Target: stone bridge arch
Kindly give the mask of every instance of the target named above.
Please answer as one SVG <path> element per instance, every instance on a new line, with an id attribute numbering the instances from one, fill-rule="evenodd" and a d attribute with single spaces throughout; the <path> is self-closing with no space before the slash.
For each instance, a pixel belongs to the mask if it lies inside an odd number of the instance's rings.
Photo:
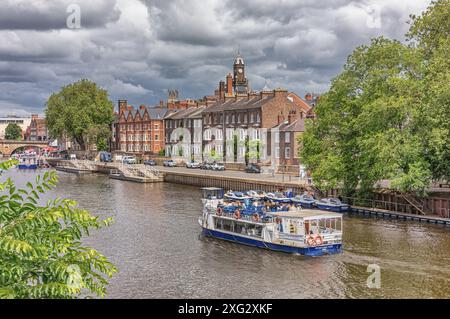
<path id="1" fill-rule="evenodd" d="M 34 147 L 43 148 L 48 146 L 48 142 L 32 141 L 25 141 L 5 140 L 0 140 L 0 153 L 4 156 L 11 156 L 18 148 L 25 147 Z"/>

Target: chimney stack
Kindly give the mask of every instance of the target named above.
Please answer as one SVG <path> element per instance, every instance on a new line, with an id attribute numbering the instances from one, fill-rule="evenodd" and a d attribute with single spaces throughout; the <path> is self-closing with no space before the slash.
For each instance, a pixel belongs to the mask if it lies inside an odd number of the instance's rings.
<path id="1" fill-rule="evenodd" d="M 226 92 L 228 96 L 232 96 L 233 94 L 233 78 L 230 72 L 227 76 L 226 81 L 227 79 L 227 92 Z"/>
<path id="2" fill-rule="evenodd" d="M 281 113 L 279 114 L 278 115 L 278 125 L 282 124 L 284 121 L 284 117 L 282 113 Z"/>
<path id="3" fill-rule="evenodd" d="M 220 81 L 219 84 L 219 98 L 222 102 L 224 100 L 225 96 L 225 83 L 224 81 Z"/>
<path id="4" fill-rule="evenodd" d="M 274 90 L 274 97 L 276 98 L 280 97 L 281 98 L 286 98 L 287 100 L 288 95 L 288 91 L 285 89 L 284 89 L 279 88 Z"/>
<path id="5" fill-rule="evenodd" d="M 119 114 L 127 110 L 127 106 L 128 106 L 127 100 L 118 100 L 119 112 Z"/>

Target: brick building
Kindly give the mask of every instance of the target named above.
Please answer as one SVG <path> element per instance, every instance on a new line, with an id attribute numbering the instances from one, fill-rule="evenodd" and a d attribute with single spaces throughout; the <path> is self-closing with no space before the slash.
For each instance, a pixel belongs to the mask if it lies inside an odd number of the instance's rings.
<path id="1" fill-rule="evenodd" d="M 138 155 L 147 155 L 156 154 L 163 150 L 165 145 L 164 138 L 164 123 L 163 119 L 170 110 L 165 107 L 149 107 L 142 105 L 135 109 L 133 106 L 129 105 L 126 100 L 118 100 L 119 110 L 115 126 L 115 147 L 117 151 Z"/>
<path id="2" fill-rule="evenodd" d="M 315 99 L 312 95 L 309 101 L 305 101 L 296 94 L 283 89 L 270 90 L 267 86 L 260 92 L 251 91 L 246 76 L 244 59 L 239 53 L 233 64 L 233 73 L 228 74 L 225 81 L 220 81 L 214 96 L 209 96 L 190 104 L 186 109 L 172 107 L 177 111 L 165 117 L 165 132 L 166 156 L 195 155 L 195 159 L 205 160 L 204 154 L 220 155 L 224 162 L 229 163 L 248 161 L 249 148 L 252 141 L 257 141 L 258 152 L 266 155 L 257 160 L 277 166 L 289 167 L 289 170 L 298 172 L 299 161 L 298 154 L 298 138 L 304 131 L 304 121 L 312 109 Z M 185 135 L 188 131 L 190 136 L 191 149 L 186 151 Z M 187 129 L 183 134 L 181 129 Z"/>
<path id="3" fill-rule="evenodd" d="M 31 121 L 25 133 L 25 139 L 31 141 L 48 141 L 49 137 L 47 125 L 45 119 L 41 118 L 37 114 L 33 114 L 31 118 Z"/>
<path id="4" fill-rule="evenodd" d="M 187 154 L 196 156 L 201 156 L 202 152 L 202 134 L 203 130 L 202 119 L 202 113 L 206 108 L 206 106 L 195 106 L 178 112 L 167 115 L 164 120 L 165 122 L 165 136 L 166 150 L 165 152 L 166 156 L 180 156 L 180 154 Z M 179 142 L 187 142 L 188 136 L 191 147 L 191 149 L 186 149 L 187 146 L 180 145 Z M 180 148 L 183 148 L 183 153 L 180 153 Z"/>

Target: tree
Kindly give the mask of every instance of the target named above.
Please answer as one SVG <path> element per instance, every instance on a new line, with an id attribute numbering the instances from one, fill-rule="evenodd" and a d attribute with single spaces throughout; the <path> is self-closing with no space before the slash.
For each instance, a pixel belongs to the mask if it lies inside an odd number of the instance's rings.
<path id="1" fill-rule="evenodd" d="M 449 57 L 450 47 L 450 0 L 433 1 L 426 11 L 420 16 L 412 16 L 412 25 L 407 36 L 413 47 L 417 47 L 423 66 L 423 72 L 421 76 L 421 102 L 418 110 L 416 123 L 421 124 L 414 127 L 421 138 L 423 156 L 429 164 L 433 180 L 448 180 L 450 175 L 450 149 L 449 145 L 450 137 L 450 86 L 450 61 Z"/>
<path id="2" fill-rule="evenodd" d="M 92 215 L 87 211 L 79 208 L 75 201 L 67 199 L 58 199 L 50 200 L 44 207 L 38 204 L 41 195 L 47 190 L 54 188 L 57 182 L 56 172 L 47 172 L 42 177 L 37 175 L 35 184 L 28 182 L 25 189 L 18 189 L 12 180 L 8 179 L 0 185 L 0 298 L 13 298 L 20 299 L 37 298 L 74 298 L 93 294 L 101 297 L 105 296 L 107 281 L 105 277 L 110 277 L 116 272 L 116 268 L 101 254 L 93 249 L 83 246 L 81 240 L 84 235 L 89 235 L 90 230 L 109 225 L 113 220 L 107 219 L 102 221 Z M 7 169 L 17 163 L 12 160 L 0 164 L 0 169 Z"/>
<path id="3" fill-rule="evenodd" d="M 110 130 L 110 126 L 114 120 L 113 103 L 109 100 L 107 91 L 100 88 L 93 82 L 84 79 L 69 85 L 62 88 L 60 92 L 52 94 L 46 104 L 46 117 L 48 126 L 51 136 L 58 138 L 66 137 L 75 140 L 84 151 L 88 142 L 92 142 L 89 137 L 95 136 L 94 142 L 96 143 L 105 138 L 104 132 Z M 93 134 L 91 130 L 102 133 L 97 135 Z"/>
<path id="4" fill-rule="evenodd" d="M 450 138 L 449 112 L 450 98 L 449 34 L 450 5 L 448 0 L 435 1 L 421 17 L 413 17 L 409 37 L 415 42 L 408 46 L 396 41 L 380 38 L 373 39 L 369 46 L 360 46 L 350 55 L 342 73 L 333 80 L 330 90 L 321 99 L 316 108 L 317 120 L 308 123 L 306 132 L 301 139 L 304 148 L 300 151 L 301 159 L 311 171 L 315 183 L 323 189 L 341 187 L 346 195 L 371 193 L 378 180 L 389 179 L 392 187 L 398 190 L 423 195 L 433 179 L 448 179 L 450 163 L 448 142 Z M 443 29 L 440 24 L 447 25 Z"/>
<path id="5" fill-rule="evenodd" d="M 22 136 L 22 130 L 19 125 L 18 125 L 15 123 L 9 123 L 6 128 L 5 131 L 5 139 L 10 140 L 19 140 Z"/>

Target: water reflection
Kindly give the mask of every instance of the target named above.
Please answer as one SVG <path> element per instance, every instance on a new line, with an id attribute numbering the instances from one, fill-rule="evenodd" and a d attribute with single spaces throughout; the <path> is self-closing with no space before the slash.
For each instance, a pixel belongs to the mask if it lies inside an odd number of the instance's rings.
<path id="1" fill-rule="evenodd" d="M 290 255 L 258 249 L 202 237 L 197 219 L 201 211 L 200 193 L 199 188 L 172 184 L 138 184 L 108 179 L 101 175 L 88 175 L 82 176 L 60 173 L 60 187 L 47 196 L 73 197 L 83 207 L 102 217 L 113 216 L 116 223 L 111 227 L 94 233 L 86 242 L 108 256 L 120 271 L 112 280 L 107 293 L 110 298 L 376 298 L 426 298 L 439 297 L 448 298 L 450 291 L 450 229 L 442 226 L 360 217 L 344 217 L 344 250 L 342 254 L 317 258 Z M 366 285 L 368 264 L 378 264 L 381 268 L 381 289 L 369 289 Z M 7 172 L 22 184 L 34 179 L 34 173 L 14 171 Z"/>

